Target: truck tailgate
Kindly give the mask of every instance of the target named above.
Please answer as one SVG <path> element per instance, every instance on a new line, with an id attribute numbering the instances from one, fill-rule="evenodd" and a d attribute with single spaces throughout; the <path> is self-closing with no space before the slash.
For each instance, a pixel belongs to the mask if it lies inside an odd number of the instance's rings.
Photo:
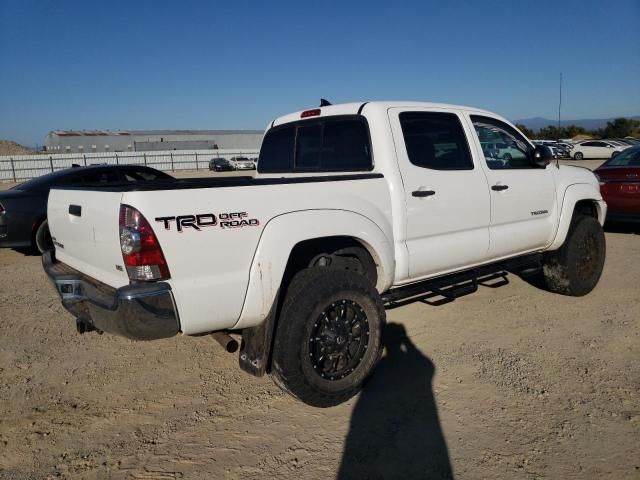
<path id="1" fill-rule="evenodd" d="M 55 248 L 57 259 L 105 284 L 117 288 L 129 284 L 129 279 L 125 270 L 120 249 L 119 230 L 119 211 L 122 194 L 118 192 L 52 189 L 50 193 L 48 203 L 48 222 Z"/>

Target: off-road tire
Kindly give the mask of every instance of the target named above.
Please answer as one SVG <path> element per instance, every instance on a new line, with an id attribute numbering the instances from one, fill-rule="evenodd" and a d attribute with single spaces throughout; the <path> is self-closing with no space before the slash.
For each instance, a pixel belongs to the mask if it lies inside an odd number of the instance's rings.
<path id="1" fill-rule="evenodd" d="M 53 247 L 48 225 L 48 221 L 46 219 L 41 222 L 36 231 L 34 235 L 34 250 L 41 254 Z"/>
<path id="2" fill-rule="evenodd" d="M 584 156 L 581 152 L 576 152 L 574 155 L 574 159 L 577 160 L 581 160 L 585 157 Z"/>
<path id="3" fill-rule="evenodd" d="M 385 311 L 379 295 L 370 281 L 363 276 L 352 271 L 328 267 L 316 267 L 303 270 L 294 276 L 287 291 L 278 321 L 272 356 L 271 375 L 275 383 L 288 393 L 309 405 L 317 407 L 328 407 L 340 404 L 357 394 L 380 358 L 382 351 L 381 335 L 385 319 Z M 312 360 L 312 335 L 324 313 L 332 306 L 345 301 L 359 307 L 366 320 L 369 336 L 362 336 L 362 357 L 352 371 L 342 378 L 332 379 L 323 378 Z"/>
<path id="4" fill-rule="evenodd" d="M 591 216 L 577 215 L 573 221 L 563 245 L 557 251 L 549 252 L 545 255 L 543 262 L 543 274 L 546 285 L 549 290 L 556 293 L 572 296 L 582 296 L 591 292 L 598 282 L 603 269 L 606 253 L 606 244 L 603 230 L 597 219 Z"/>

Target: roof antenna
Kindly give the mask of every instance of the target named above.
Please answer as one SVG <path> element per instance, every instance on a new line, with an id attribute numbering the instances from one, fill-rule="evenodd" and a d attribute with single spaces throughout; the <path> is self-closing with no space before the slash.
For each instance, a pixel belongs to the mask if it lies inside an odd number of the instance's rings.
<path id="1" fill-rule="evenodd" d="M 321 98 L 320 101 L 320 107 L 324 107 L 332 105 L 329 101 L 323 98 Z"/>

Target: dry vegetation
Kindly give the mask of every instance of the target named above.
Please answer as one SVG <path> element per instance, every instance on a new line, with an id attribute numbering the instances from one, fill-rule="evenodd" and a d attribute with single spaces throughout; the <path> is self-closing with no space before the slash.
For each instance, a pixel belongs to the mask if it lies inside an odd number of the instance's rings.
<path id="1" fill-rule="evenodd" d="M 28 148 L 21 145 L 16 142 L 9 140 L 0 140 L 0 155 L 26 155 L 38 153 L 36 151 Z"/>

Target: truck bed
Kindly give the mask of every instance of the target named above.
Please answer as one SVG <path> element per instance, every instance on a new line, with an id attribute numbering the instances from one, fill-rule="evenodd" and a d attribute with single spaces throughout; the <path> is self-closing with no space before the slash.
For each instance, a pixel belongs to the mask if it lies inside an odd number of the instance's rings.
<path id="1" fill-rule="evenodd" d="M 170 282 L 181 317 L 182 332 L 191 334 L 233 327 L 240 318 L 249 283 L 254 257 L 266 232 L 272 231 L 280 250 L 289 252 L 289 245 L 300 231 L 308 232 L 324 221 L 312 212 L 331 212 L 332 225 L 344 225 L 343 232 L 354 227 L 354 218 L 368 219 L 373 229 L 382 231 L 388 242 L 392 244 L 391 207 L 389 188 L 382 174 L 368 172 L 351 174 L 252 178 L 242 177 L 180 179 L 139 184 L 115 184 L 107 187 L 95 185 L 52 189 L 49 199 L 48 216 L 58 260 L 114 288 L 120 288 L 129 284 L 120 249 L 119 217 L 120 205 L 128 205 L 140 211 L 152 227 L 165 256 L 171 276 Z M 208 219 L 196 228 L 186 223 L 181 224 L 179 219 L 198 218 Z M 303 211 L 304 220 L 290 220 L 285 228 L 281 222 Z M 209 299 L 209 304 L 202 306 L 202 299 Z M 352 220 L 342 220 L 348 213 Z M 260 265 L 264 269 L 271 269 L 270 265 Z"/>

